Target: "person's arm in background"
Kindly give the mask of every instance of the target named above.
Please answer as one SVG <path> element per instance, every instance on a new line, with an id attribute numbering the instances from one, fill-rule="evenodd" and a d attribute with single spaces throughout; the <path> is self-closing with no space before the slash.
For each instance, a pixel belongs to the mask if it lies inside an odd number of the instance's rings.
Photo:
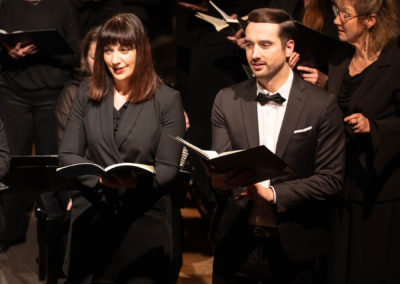
<path id="1" fill-rule="evenodd" d="M 2 121 L 0 120 L 0 181 L 8 171 L 9 167 L 10 159 L 10 154 L 8 146 L 7 140 Z"/>

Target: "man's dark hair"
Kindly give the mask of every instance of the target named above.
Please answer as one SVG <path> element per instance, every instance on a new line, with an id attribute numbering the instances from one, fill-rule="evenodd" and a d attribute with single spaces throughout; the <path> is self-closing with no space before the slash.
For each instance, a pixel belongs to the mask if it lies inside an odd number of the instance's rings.
<path id="1" fill-rule="evenodd" d="M 294 40 L 297 32 L 297 29 L 293 20 L 285 11 L 279 9 L 267 8 L 260 8 L 258 9 L 252 10 L 248 16 L 248 21 L 256 23 L 266 23 L 279 24 L 279 37 L 284 47 L 289 40 Z"/>

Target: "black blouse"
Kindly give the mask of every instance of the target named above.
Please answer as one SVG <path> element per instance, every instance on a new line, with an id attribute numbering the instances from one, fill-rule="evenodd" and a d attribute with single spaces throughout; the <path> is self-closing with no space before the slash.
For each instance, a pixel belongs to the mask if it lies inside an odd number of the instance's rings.
<path id="1" fill-rule="evenodd" d="M 113 133 L 115 138 L 115 136 L 117 131 L 119 127 L 121 121 L 126 110 L 128 106 L 129 102 L 126 102 L 119 110 L 113 109 Z"/>
<path id="2" fill-rule="evenodd" d="M 360 73 L 353 76 L 349 75 L 349 71 L 348 67 L 344 76 L 342 86 L 339 92 L 338 97 L 338 103 L 344 115 L 346 116 L 350 115 L 349 110 L 349 105 L 351 98 L 354 94 L 359 86 L 362 82 L 368 73 L 371 68 L 370 67 L 375 63 L 372 63 Z"/>

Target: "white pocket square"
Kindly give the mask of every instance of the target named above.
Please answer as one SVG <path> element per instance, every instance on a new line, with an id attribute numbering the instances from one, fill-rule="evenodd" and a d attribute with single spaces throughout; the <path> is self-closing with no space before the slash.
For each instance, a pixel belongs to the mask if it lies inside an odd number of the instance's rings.
<path id="1" fill-rule="evenodd" d="M 300 129 L 296 130 L 293 132 L 294 134 L 299 133 L 301 133 L 309 131 L 312 129 L 312 126 L 310 126 L 303 129 Z"/>

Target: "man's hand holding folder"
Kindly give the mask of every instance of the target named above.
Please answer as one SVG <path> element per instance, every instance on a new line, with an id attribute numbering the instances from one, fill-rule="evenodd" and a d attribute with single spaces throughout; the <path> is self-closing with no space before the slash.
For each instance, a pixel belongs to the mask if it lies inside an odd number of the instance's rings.
<path id="1" fill-rule="evenodd" d="M 239 170 L 235 169 L 224 172 L 220 172 L 212 168 L 206 160 L 202 159 L 201 162 L 207 174 L 211 178 L 212 187 L 218 190 L 223 191 L 229 191 L 236 187 L 250 185 L 256 178 L 255 174 L 249 170 Z"/>

